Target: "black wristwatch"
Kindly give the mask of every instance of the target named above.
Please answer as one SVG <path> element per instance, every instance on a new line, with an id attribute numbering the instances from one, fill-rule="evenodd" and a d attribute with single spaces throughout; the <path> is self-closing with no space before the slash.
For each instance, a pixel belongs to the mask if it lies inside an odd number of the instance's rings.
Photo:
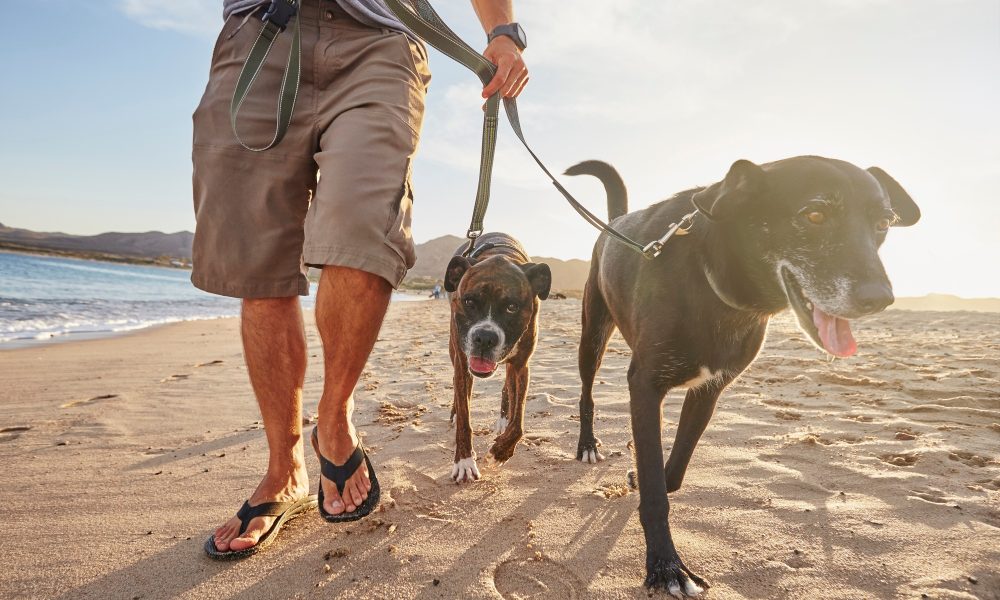
<path id="1" fill-rule="evenodd" d="M 488 36 L 488 43 L 499 36 L 506 36 L 510 38 L 521 51 L 525 50 L 527 45 L 526 35 L 523 29 L 517 22 L 496 26 Z"/>

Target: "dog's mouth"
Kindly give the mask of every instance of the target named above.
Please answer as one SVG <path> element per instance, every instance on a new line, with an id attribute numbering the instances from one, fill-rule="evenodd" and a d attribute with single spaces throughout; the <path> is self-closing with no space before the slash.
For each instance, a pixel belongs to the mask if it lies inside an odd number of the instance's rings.
<path id="1" fill-rule="evenodd" d="M 817 346 L 832 355 L 840 357 L 848 357 L 854 355 L 858 349 L 851 329 L 850 320 L 829 314 L 818 307 L 813 301 L 806 297 L 801 287 L 788 269 L 782 268 L 781 275 L 786 295 L 801 327 L 810 337 Z"/>
<path id="2" fill-rule="evenodd" d="M 469 368 L 473 375 L 480 377 L 490 377 L 496 370 L 499 363 L 484 357 L 468 356 Z"/>

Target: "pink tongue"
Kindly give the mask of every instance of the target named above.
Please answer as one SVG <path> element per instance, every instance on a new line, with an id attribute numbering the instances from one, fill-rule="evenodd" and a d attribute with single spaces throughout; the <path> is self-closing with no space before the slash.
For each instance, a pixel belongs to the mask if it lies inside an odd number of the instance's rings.
<path id="1" fill-rule="evenodd" d="M 480 357 L 470 357 L 469 360 L 470 369 L 475 372 L 480 373 L 492 373 L 496 367 L 496 363 Z"/>
<path id="2" fill-rule="evenodd" d="M 835 356 L 846 357 L 854 355 L 857 350 L 857 345 L 851 331 L 850 324 L 848 320 L 830 315 L 822 311 L 818 307 L 814 307 L 813 319 L 821 340 L 825 349 Z"/>

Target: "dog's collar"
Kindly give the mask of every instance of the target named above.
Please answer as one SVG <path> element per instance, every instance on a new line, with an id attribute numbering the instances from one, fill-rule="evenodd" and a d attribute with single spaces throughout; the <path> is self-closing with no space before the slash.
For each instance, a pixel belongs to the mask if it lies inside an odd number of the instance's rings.
<path id="1" fill-rule="evenodd" d="M 477 258 L 481 253 L 494 248 L 505 248 L 513 250 L 517 253 L 519 257 L 528 262 L 530 259 L 521 248 L 512 244 L 503 242 L 486 242 L 479 246 L 471 249 L 474 240 L 470 242 L 470 248 L 464 253 L 464 257 L 472 259 Z"/>

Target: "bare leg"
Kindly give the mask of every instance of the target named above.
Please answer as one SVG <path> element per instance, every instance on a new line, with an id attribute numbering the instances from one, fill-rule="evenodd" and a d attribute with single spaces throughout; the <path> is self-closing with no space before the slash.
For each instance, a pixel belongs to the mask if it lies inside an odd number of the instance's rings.
<path id="1" fill-rule="evenodd" d="M 266 502 L 295 500 L 307 494 L 309 487 L 301 440 L 301 398 L 306 366 L 306 345 L 301 311 L 297 297 L 245 299 L 242 306 L 241 329 L 245 360 L 252 386 L 260 408 L 269 449 L 268 471 L 248 501 L 253 507 Z M 246 532 L 239 537 L 240 520 L 234 517 L 215 531 L 216 548 L 221 551 L 242 550 L 256 544 L 261 535 L 269 529 L 276 517 L 259 517 L 251 521 Z"/>
<path id="2" fill-rule="evenodd" d="M 344 267 L 326 266 L 323 270 L 317 295 L 316 320 L 324 348 L 324 389 L 319 408 L 319 449 L 323 456 L 338 465 L 346 462 L 359 442 L 351 418 L 354 406 L 353 391 L 376 340 L 391 297 L 391 286 L 385 279 L 369 273 Z M 366 499 L 371 487 L 367 468 L 361 467 L 346 482 L 342 499 L 333 482 L 321 478 L 325 503 L 324 510 L 331 514 L 352 512 Z"/>

